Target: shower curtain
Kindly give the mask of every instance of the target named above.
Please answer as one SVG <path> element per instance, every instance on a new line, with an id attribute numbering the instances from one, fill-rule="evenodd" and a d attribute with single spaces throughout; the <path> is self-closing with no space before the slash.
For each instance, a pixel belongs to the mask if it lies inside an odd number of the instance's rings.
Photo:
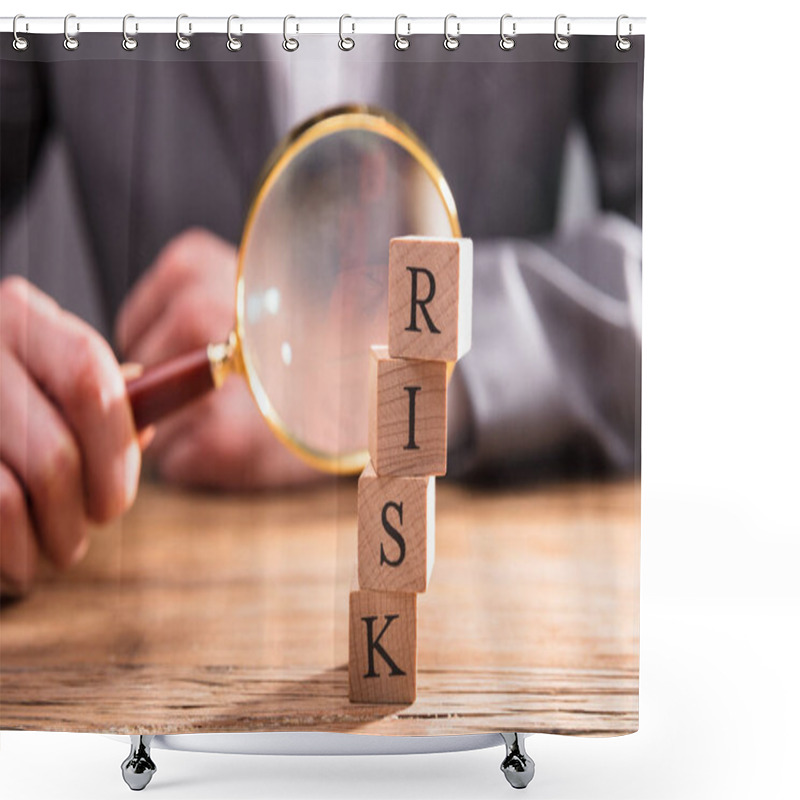
<path id="1" fill-rule="evenodd" d="M 23 49 L 9 32 L 0 35 L 0 198 L 2 202 L 0 317 L 0 471 L 3 513 L 0 540 L 0 728 L 162 734 L 239 731 L 323 731 L 411 736 L 516 731 L 602 736 L 630 733 L 638 728 L 641 291 L 641 188 L 644 37 L 621 48 L 613 35 L 504 35 L 458 35 L 453 21 L 446 36 L 358 34 L 305 36 L 289 21 L 281 34 L 201 34 L 178 21 L 177 34 L 136 32 L 134 20 L 120 33 L 28 34 Z M 472 240 L 472 346 L 454 368 L 447 389 L 447 468 L 437 480 L 425 591 L 399 592 L 414 612 L 410 623 L 378 604 L 359 612 L 359 504 L 365 490 L 354 477 L 325 475 L 287 449 L 262 417 L 242 376 L 134 435 L 124 385 L 144 368 L 225 338 L 235 323 L 237 249 L 269 155 L 296 126 L 340 106 L 385 112 L 424 145 L 453 195 L 462 241 Z M 415 677 L 412 693 L 354 693 L 352 683 L 398 673 Z M 403 520 L 399 505 L 384 507 L 384 562 L 396 561 Z M 342 153 L 341 176 L 355 184 L 364 179 L 364 164 Z M 291 225 L 300 200 L 288 198 L 282 224 Z M 354 645 L 368 661 L 354 672 Z"/>

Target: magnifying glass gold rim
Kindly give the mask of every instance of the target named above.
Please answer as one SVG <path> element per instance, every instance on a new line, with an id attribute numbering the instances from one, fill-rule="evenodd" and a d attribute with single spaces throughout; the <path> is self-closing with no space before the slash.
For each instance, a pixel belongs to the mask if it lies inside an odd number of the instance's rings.
<path id="1" fill-rule="evenodd" d="M 333 108 L 311 119 L 294 130 L 279 143 L 265 166 L 260 184 L 247 216 L 238 254 L 235 330 L 226 344 L 210 346 L 209 353 L 215 385 L 220 385 L 231 370 L 243 374 L 252 396 L 262 415 L 279 441 L 308 464 L 322 471 L 337 474 L 357 474 L 369 462 L 368 449 L 334 454 L 310 447 L 292 434 L 269 399 L 260 381 L 251 380 L 253 369 L 244 342 L 243 324 L 245 307 L 244 262 L 255 219 L 267 194 L 297 154 L 324 137 L 346 130 L 368 131 L 384 136 L 408 152 L 422 167 L 434 185 L 445 208 L 453 237 L 462 236 L 453 196 L 440 168 L 419 138 L 400 119 L 380 108 L 361 105 L 347 105 Z"/>

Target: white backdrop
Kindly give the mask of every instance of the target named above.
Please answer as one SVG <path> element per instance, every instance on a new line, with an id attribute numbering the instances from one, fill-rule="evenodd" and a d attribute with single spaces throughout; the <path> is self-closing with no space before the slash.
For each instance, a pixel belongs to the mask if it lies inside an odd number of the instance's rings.
<path id="1" fill-rule="evenodd" d="M 393 3 L 348 0 L 347 7 L 301 0 L 281 4 L 236 0 L 236 7 L 206 1 L 140 0 L 135 8 L 117 0 L 89 0 L 67 7 L 62 0 L 32 0 L 3 12 L 37 15 L 217 15 L 442 15 L 533 15 L 648 15 L 645 87 L 644 196 L 644 331 L 641 730 L 634 736 L 610 740 L 582 740 L 538 735 L 528 741 L 538 772 L 527 793 L 538 798 L 690 799 L 797 796 L 798 664 L 800 529 L 797 502 L 800 390 L 798 375 L 800 332 L 797 228 L 799 165 L 794 32 L 800 22 L 798 6 L 761 2 L 746 15 L 726 11 L 732 4 L 569 2 L 569 8 L 552 4 L 420 1 Z M 501 749 L 471 753 L 411 757 L 293 758 L 200 755 L 155 751 L 159 771 L 146 793 L 158 798 L 439 798 L 508 797 L 511 791 L 498 770 Z M 129 796 L 118 768 L 128 748 L 98 735 L 0 733 L 0 792 L 3 798 L 105 798 Z"/>

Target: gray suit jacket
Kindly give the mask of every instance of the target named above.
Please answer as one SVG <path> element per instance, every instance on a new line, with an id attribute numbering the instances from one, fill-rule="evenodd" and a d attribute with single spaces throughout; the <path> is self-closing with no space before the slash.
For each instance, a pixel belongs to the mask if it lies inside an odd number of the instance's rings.
<path id="1" fill-rule="evenodd" d="M 575 38 L 566 54 L 554 51 L 551 37 L 521 37 L 513 52 L 501 52 L 496 37 L 469 37 L 455 53 L 445 51 L 437 37 L 414 38 L 411 57 L 387 45 L 381 103 L 405 119 L 429 146 L 452 187 L 464 231 L 476 244 L 473 350 L 458 367 L 453 388 L 460 420 L 451 462 L 454 471 L 482 474 L 564 466 L 578 474 L 608 465 L 628 471 L 638 469 L 639 446 L 641 146 L 642 52 L 620 55 L 606 37 Z M 56 131 L 65 141 L 78 190 L 99 287 L 111 315 L 166 241 L 189 226 L 203 226 L 236 243 L 256 175 L 281 134 L 270 119 L 265 65 L 255 47 L 231 55 L 215 37 L 197 37 L 188 53 L 177 53 L 172 36 L 151 36 L 134 53 L 123 52 L 117 35 L 87 35 L 76 54 L 64 52 L 59 37 L 38 37 L 27 53 L 15 53 L 7 36 L 0 43 L 0 200 L 6 217 L 26 190 L 46 137 Z M 555 236 L 565 141 L 576 121 L 586 130 L 595 161 L 601 214 L 578 230 Z M 277 58 L 341 58 L 358 60 L 359 47 L 347 54 L 336 52 L 328 39 L 303 41 L 303 54 L 286 54 L 277 40 L 265 44 Z"/>

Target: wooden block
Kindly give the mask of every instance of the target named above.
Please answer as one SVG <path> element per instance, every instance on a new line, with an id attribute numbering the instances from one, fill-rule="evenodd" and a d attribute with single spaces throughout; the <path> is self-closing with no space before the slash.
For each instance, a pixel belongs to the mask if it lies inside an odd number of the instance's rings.
<path id="1" fill-rule="evenodd" d="M 435 555 L 435 477 L 377 477 L 371 462 L 360 475 L 358 486 L 358 588 L 382 591 L 425 592 L 429 582 Z"/>
<path id="2" fill-rule="evenodd" d="M 389 327 L 388 342 L 389 354 L 396 358 L 411 358 L 454 362 L 467 353 L 471 345 L 473 258 L 472 240 L 463 238 L 408 237 L 395 238 L 390 241 L 388 298 L 389 302 Z"/>
<path id="3" fill-rule="evenodd" d="M 350 628 L 349 661 L 350 698 L 351 702 L 374 703 L 412 703 L 416 698 L 417 628 L 416 609 L 416 594 L 409 593 L 357 590 L 350 593 Z"/>
<path id="4" fill-rule="evenodd" d="M 447 413 L 446 380 L 447 366 L 446 362 L 397 359 L 389 358 L 386 346 L 372 346 L 369 391 L 369 450 L 373 466 L 378 475 L 424 476 L 445 474 L 447 463 Z"/>

